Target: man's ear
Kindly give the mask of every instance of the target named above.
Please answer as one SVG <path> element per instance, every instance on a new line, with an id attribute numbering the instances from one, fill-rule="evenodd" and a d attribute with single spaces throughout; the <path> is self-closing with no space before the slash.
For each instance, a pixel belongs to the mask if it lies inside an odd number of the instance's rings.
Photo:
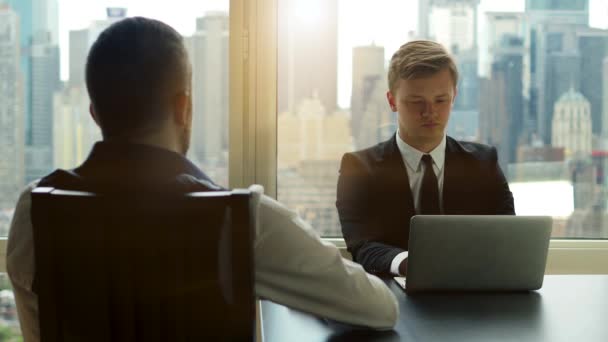
<path id="1" fill-rule="evenodd" d="M 386 96 L 390 107 L 393 112 L 397 112 L 397 109 L 395 99 L 393 95 L 390 90 L 388 92 L 387 90 Z"/>
<path id="2" fill-rule="evenodd" d="M 95 110 L 91 102 L 89 108 L 89 112 L 90 114 L 92 119 L 94 120 L 97 125 L 97 126 L 101 128 L 99 121 L 95 112 Z"/>
<path id="3" fill-rule="evenodd" d="M 454 95 L 452 99 L 452 106 L 455 102 L 455 100 L 458 94 L 458 89 L 456 86 L 454 89 Z"/>
<path id="4" fill-rule="evenodd" d="M 173 118 L 174 122 L 180 126 L 186 126 L 190 124 L 190 112 L 189 108 L 190 104 L 190 96 L 188 92 L 181 92 L 174 97 L 173 102 Z"/>

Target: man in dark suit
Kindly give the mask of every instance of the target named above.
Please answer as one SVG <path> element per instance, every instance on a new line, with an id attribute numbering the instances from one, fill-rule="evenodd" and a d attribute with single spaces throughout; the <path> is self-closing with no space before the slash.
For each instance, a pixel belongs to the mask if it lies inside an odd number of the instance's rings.
<path id="1" fill-rule="evenodd" d="M 450 113 L 457 91 L 458 71 L 452 58 L 440 44 L 429 41 L 412 41 L 402 46 L 392 57 L 388 73 L 389 88 L 387 98 L 392 111 L 398 114 L 398 131 L 392 138 L 367 149 L 345 154 L 342 159 L 336 202 L 346 244 L 355 261 L 361 264 L 368 272 L 386 275 L 405 275 L 407 271 L 407 258 L 410 218 L 418 214 L 441 214 L 456 215 L 475 214 L 484 215 L 515 214 L 513 198 L 506 180 L 497 162 L 497 153 L 494 147 L 476 143 L 457 141 L 445 134 Z"/>

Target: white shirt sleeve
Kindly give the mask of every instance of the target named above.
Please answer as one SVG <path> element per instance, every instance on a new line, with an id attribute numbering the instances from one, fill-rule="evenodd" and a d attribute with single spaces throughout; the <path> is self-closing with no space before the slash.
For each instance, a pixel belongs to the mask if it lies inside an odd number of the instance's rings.
<path id="1" fill-rule="evenodd" d="M 404 251 L 396 255 L 392 261 L 391 264 L 390 270 L 393 275 L 402 276 L 404 276 L 399 273 L 399 267 L 402 261 L 406 259 L 408 256 L 408 251 Z"/>
<path id="2" fill-rule="evenodd" d="M 32 285 L 34 277 L 35 267 L 32 224 L 30 215 L 31 203 L 31 192 L 36 186 L 37 182 L 34 182 L 25 189 L 19 198 L 11 224 L 8 240 L 6 260 L 7 260 L 7 272 L 12 283 L 22 335 L 26 342 L 39 341 L 39 324 L 38 303 L 36 294 L 32 291 Z"/>
<path id="3" fill-rule="evenodd" d="M 270 197 L 264 196 L 262 186 L 256 185 L 249 188 L 253 191 L 252 205 L 256 206 L 256 236 L 254 244 L 255 264 L 255 286 L 257 295 L 284 305 L 337 321 L 380 329 L 394 328 L 398 315 L 398 305 L 395 297 L 382 280 L 365 272 L 361 266 L 342 257 L 339 250 L 333 244 L 322 241 L 310 225 L 301 219 L 298 215 Z"/>

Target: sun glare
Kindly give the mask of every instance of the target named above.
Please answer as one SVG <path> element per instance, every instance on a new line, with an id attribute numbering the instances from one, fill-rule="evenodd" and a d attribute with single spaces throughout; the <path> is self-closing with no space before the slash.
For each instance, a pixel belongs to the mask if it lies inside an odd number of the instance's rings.
<path id="1" fill-rule="evenodd" d="M 307 26 L 313 26 L 319 23 L 321 16 L 323 8 L 322 3 L 325 0 L 297 0 L 294 5 L 293 12 L 294 10 L 294 15 L 298 23 Z"/>

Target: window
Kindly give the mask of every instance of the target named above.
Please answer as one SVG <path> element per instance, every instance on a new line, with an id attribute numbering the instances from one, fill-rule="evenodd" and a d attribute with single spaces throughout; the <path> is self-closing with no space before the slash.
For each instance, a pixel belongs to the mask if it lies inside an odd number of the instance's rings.
<path id="1" fill-rule="evenodd" d="M 452 111 L 447 133 L 457 139 L 486 143 L 497 147 L 500 166 L 507 177 L 515 198 L 516 212 L 520 215 L 553 215 L 554 221 L 553 238 L 608 238 L 608 184 L 605 180 L 608 160 L 608 127 L 605 102 L 608 97 L 608 37 L 606 4 L 600 1 L 522 1 L 474 0 L 448 1 L 412 0 L 406 1 L 287 0 L 278 2 L 277 198 L 296 210 L 324 236 L 339 237 L 341 233 L 335 202 L 339 163 L 344 153 L 369 147 L 394 135 L 397 127 L 396 115 L 390 111 L 386 99 L 388 61 L 400 45 L 414 39 L 432 39 L 440 42 L 454 55 L 460 72 L 459 93 Z"/>
<path id="2" fill-rule="evenodd" d="M 94 143 L 101 139 L 100 131 L 89 115 L 89 102 L 84 79 L 84 64 L 90 47 L 100 33 L 108 26 L 126 16 L 143 16 L 161 20 L 172 26 L 184 35 L 193 68 L 193 128 L 191 146 L 188 157 L 201 167 L 207 175 L 220 185 L 228 186 L 228 92 L 229 0 L 211 0 L 207 1 L 177 0 L 157 4 L 142 0 L 113 2 L 129 7 L 106 7 L 109 1 L 47 0 L 0 0 L 0 237 L 7 237 L 17 198 L 26 184 L 47 174 L 57 168 L 72 169 L 84 161 Z M 14 302 L 6 274 L 0 274 L 0 340 L 13 341 L 13 336 L 19 332 Z M 3 256 L 6 241 L 0 241 Z"/>
<path id="3" fill-rule="evenodd" d="M 154 5 L 144 1 L 128 1 L 129 7 L 106 7 L 107 1 L 46 0 L 36 4 L 31 0 L 0 0 L 0 157 L 0 237 L 7 236 L 16 201 L 25 185 L 44 176 L 57 168 L 69 169 L 78 166 L 87 156 L 93 144 L 101 139 L 100 131 L 89 115 L 89 103 L 84 76 L 84 66 L 89 48 L 103 29 L 124 17 L 138 15 L 159 19 L 171 25 L 184 35 L 193 68 L 193 128 L 191 146 L 188 157 L 201 167 L 213 180 L 224 186 L 228 185 L 228 49 L 229 42 L 228 13 L 229 0 L 206 1 L 203 5 L 193 1 L 180 0 Z"/>

